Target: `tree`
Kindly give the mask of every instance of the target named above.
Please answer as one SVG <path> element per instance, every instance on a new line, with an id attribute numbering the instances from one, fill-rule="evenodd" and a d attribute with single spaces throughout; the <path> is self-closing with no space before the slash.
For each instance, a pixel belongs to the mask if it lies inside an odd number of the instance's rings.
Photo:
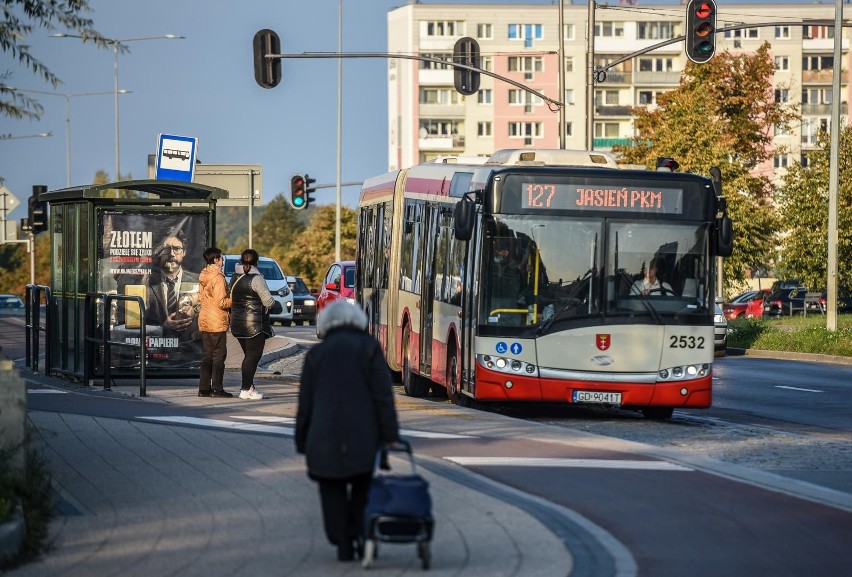
<path id="1" fill-rule="evenodd" d="M 277 194 L 264 208 L 261 216 L 255 223 L 253 233 L 253 246 L 259 253 L 276 259 L 283 266 L 284 262 L 283 258 L 296 238 L 306 228 L 306 217 L 292 207 L 282 194 Z M 284 267 L 287 274 L 291 274 L 290 270 Z"/>
<path id="2" fill-rule="evenodd" d="M 52 73 L 47 66 L 31 54 L 26 39 L 35 29 L 56 30 L 60 27 L 83 37 L 83 41 L 91 41 L 102 47 L 107 45 L 104 37 L 92 28 L 94 21 L 81 15 L 92 11 L 87 0 L 5 0 L 3 9 L 5 18 L 0 25 L 0 50 L 11 53 L 12 58 L 54 87 L 61 85 L 61 80 Z M 0 115 L 18 119 L 39 119 L 43 110 L 37 100 L 20 92 L 9 90 L 6 84 L 12 76 L 11 70 L 0 71 Z"/>
<path id="3" fill-rule="evenodd" d="M 823 290 L 827 285 L 829 178 L 830 158 L 830 137 L 824 131 L 819 135 L 816 149 L 807 154 L 808 162 L 806 167 L 796 162 L 789 168 L 778 192 L 777 198 L 784 239 L 784 248 L 778 269 L 786 278 L 799 278 L 806 286 Z M 852 288 L 852 128 L 845 126 L 840 135 L 838 192 L 838 243 L 837 248 L 838 286 L 848 289 Z"/>
<path id="4" fill-rule="evenodd" d="M 796 111 L 775 101 L 772 80 L 775 67 L 769 44 L 765 43 L 752 54 L 720 53 L 707 63 L 699 65 L 689 63 L 683 73 L 678 88 L 657 97 L 658 108 L 637 107 L 632 110 L 637 134 L 629 146 L 615 146 L 612 151 L 621 155 L 624 162 L 654 166 L 658 157 L 671 157 L 677 160 L 684 171 L 707 174 L 712 166 L 720 167 L 730 215 L 734 223 L 734 253 L 724 261 L 725 279 L 742 282 L 751 267 L 767 265 L 772 261 L 777 218 L 771 205 L 772 185 L 767 177 L 755 171 L 781 149 L 771 147 L 775 127 L 785 127 L 798 117 Z"/>
<path id="5" fill-rule="evenodd" d="M 318 288 L 329 265 L 335 261 L 335 205 L 317 206 L 308 226 L 294 238 L 281 262 L 290 273 L 300 275 L 310 287 Z M 341 260 L 351 260 L 355 258 L 357 238 L 357 211 L 341 206 Z"/>

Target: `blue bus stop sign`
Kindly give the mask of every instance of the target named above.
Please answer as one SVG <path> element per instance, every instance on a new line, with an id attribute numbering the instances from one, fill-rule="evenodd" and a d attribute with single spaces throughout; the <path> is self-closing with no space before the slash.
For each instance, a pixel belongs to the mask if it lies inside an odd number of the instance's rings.
<path id="1" fill-rule="evenodd" d="M 196 161 L 197 138 L 193 137 L 160 134 L 158 140 L 158 150 L 156 168 L 156 180 L 170 180 L 192 182 L 193 180 Z"/>

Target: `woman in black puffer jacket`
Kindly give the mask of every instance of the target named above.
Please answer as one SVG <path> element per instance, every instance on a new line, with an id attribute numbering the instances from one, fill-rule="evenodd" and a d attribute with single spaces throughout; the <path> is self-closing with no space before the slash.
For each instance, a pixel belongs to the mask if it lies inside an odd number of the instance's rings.
<path id="1" fill-rule="evenodd" d="M 235 272 L 230 285 L 230 294 L 232 301 L 230 326 L 231 332 L 237 339 L 245 355 L 241 366 L 242 380 L 240 399 L 260 400 L 264 395 L 255 389 L 253 381 L 261 357 L 263 353 L 266 339 L 274 335 L 270 320 L 269 313 L 275 302 L 263 277 L 257 268 L 260 255 L 253 249 L 248 249 L 241 252 L 242 275 Z"/>
<path id="2" fill-rule="evenodd" d="M 344 561 L 353 559 L 356 551 L 360 554 L 363 541 L 364 515 L 376 454 L 381 445 L 392 445 L 400 438 L 389 369 L 379 343 L 366 332 L 368 319 L 361 309 L 345 301 L 338 301 L 322 310 L 317 321 L 317 333 L 323 341 L 309 350 L 305 358 L 301 378 L 295 435 L 296 450 L 305 455 L 310 478 L 318 482 L 326 534 L 332 544 L 337 545 L 338 559 Z"/>

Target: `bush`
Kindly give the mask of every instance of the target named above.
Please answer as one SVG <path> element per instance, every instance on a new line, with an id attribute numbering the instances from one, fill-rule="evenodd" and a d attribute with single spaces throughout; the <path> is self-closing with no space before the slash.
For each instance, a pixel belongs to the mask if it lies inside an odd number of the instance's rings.
<path id="1" fill-rule="evenodd" d="M 27 450 L 25 460 L 26 473 L 23 479 L 14 474 L 11 465 L 11 451 L 0 451 L 0 522 L 8 520 L 18 503 L 21 503 L 26 527 L 26 533 L 23 545 L 18 555 L 5 562 L 0 568 L 4 570 L 13 568 L 37 557 L 47 547 L 48 527 L 53 514 L 54 494 L 50 474 L 40 454 L 32 450 Z"/>
<path id="2" fill-rule="evenodd" d="M 842 316 L 838 321 L 838 330 L 828 331 L 825 326 L 825 317 L 821 315 L 811 315 L 805 318 L 800 316 L 782 319 L 763 320 L 759 319 L 737 319 L 729 322 L 730 331 L 728 343 L 730 347 L 737 348 L 810 353 L 843 356 L 852 356 L 852 320 Z"/>

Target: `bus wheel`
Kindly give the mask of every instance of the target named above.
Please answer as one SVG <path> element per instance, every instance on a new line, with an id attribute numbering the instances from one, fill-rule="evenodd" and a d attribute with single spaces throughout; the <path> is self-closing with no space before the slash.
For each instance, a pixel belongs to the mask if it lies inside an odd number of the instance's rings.
<path id="1" fill-rule="evenodd" d="M 673 407 L 645 407 L 641 411 L 646 419 L 659 420 L 663 420 L 670 419 L 673 414 Z"/>
<path id="2" fill-rule="evenodd" d="M 423 397 L 427 395 L 429 390 L 429 386 L 422 377 L 413 373 L 411 369 L 410 352 L 410 329 L 406 328 L 403 340 L 404 354 L 402 377 L 402 384 L 407 395 L 411 397 Z"/>

